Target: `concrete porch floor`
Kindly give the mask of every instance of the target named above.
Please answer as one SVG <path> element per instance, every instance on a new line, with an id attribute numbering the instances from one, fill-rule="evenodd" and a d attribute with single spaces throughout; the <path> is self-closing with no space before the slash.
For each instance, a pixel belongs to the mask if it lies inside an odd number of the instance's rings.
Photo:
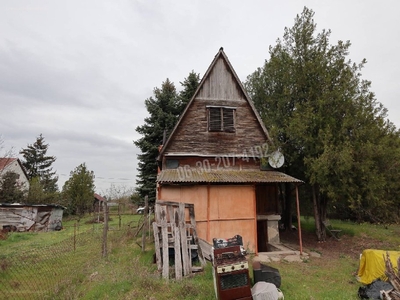
<path id="1" fill-rule="evenodd" d="M 300 251 L 294 249 L 287 245 L 281 244 L 272 244 L 268 246 L 270 246 L 273 251 L 265 252 L 260 252 L 255 256 L 253 257 L 253 261 L 266 262 L 280 261 L 283 260 L 290 262 L 302 262 L 309 258 L 309 254 L 304 252 L 300 253 Z"/>

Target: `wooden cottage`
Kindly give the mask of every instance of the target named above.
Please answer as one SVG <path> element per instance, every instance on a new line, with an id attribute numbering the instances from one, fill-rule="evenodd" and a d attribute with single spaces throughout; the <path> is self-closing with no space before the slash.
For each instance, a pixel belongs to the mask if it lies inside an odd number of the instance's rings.
<path id="1" fill-rule="evenodd" d="M 222 48 L 217 54 L 203 77 L 197 90 L 185 109 L 173 131 L 160 150 L 159 161 L 160 171 L 157 178 L 157 201 L 170 201 L 194 204 L 198 237 L 211 244 L 214 238 L 230 238 L 236 235 L 242 235 L 244 247 L 255 253 L 269 251 L 273 245 L 280 244 L 278 224 L 281 212 L 278 199 L 279 183 L 287 182 L 295 184 L 296 190 L 301 181 L 271 168 L 266 163 L 270 155 L 271 140 L 265 127 Z"/>

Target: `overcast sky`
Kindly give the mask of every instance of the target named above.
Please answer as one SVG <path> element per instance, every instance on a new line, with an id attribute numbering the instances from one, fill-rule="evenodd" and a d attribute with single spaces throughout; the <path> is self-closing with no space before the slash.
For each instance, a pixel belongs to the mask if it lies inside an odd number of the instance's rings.
<path id="1" fill-rule="evenodd" d="M 49 146 L 48 154 L 58 157 L 53 167 L 58 173 L 60 190 L 72 171 L 83 162 L 95 173 L 96 191 L 104 195 L 112 184 L 126 188 L 135 187 L 138 149 L 132 143 L 140 137 L 134 129 L 142 124 L 147 113 L 143 101 L 153 95 L 153 87 L 159 87 L 167 77 L 180 89 L 180 82 L 193 70 L 203 76 L 221 45 L 242 82 L 269 57 L 267 49 L 283 36 L 284 28 L 293 26 L 295 17 L 306 6 L 314 11 L 317 30 L 332 29 L 331 43 L 336 44 L 338 40 L 351 40 L 350 58 L 357 63 L 366 58 L 368 62 L 362 73 L 364 78 L 372 81 L 372 90 L 389 111 L 389 119 L 400 127 L 400 63 L 400 27 L 399 20 L 400 2 L 382 0 L 278 1 L 237 1 L 227 0 L 171 1 L 129 0 L 125 1 L 73 0 L 0 0 L 0 133 L 4 143 L 2 151 L 12 148 L 17 153 L 31 143 L 42 133 Z"/>

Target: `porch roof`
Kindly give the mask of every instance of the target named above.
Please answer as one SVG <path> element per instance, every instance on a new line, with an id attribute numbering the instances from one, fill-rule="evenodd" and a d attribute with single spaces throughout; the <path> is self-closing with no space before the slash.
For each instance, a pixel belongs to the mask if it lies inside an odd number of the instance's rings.
<path id="1" fill-rule="evenodd" d="M 303 183 L 303 181 L 290 176 L 284 173 L 276 171 L 244 170 L 215 170 L 205 171 L 200 169 L 194 168 L 187 169 L 183 168 L 177 169 L 165 169 L 160 172 L 157 177 L 157 182 L 161 184 L 184 183 L 278 183 L 282 182 L 297 183 Z"/>

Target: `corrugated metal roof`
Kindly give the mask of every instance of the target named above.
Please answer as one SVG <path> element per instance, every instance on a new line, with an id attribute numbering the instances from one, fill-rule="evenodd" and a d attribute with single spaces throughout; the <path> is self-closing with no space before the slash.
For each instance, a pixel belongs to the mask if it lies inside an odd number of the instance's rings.
<path id="1" fill-rule="evenodd" d="M 42 207 L 57 208 L 66 209 L 66 207 L 56 204 L 32 204 L 14 203 L 0 203 L 0 207 L 14 208 L 33 207 Z"/>
<path id="2" fill-rule="evenodd" d="M 283 173 L 276 171 L 245 170 L 212 170 L 206 172 L 195 168 L 187 169 L 181 168 L 179 169 L 167 169 L 161 171 L 157 178 L 157 182 L 161 184 L 176 183 L 268 183 L 279 182 L 302 183 L 304 182 L 300 180 Z"/>
<path id="3" fill-rule="evenodd" d="M 103 202 L 107 202 L 107 200 L 103 197 L 96 193 L 94 193 L 94 198 L 99 201 Z"/>

